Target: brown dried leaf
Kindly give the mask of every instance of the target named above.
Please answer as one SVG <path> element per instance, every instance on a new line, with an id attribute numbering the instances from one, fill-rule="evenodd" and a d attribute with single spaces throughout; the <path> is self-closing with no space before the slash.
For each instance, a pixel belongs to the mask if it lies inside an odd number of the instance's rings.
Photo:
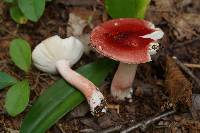
<path id="1" fill-rule="evenodd" d="M 189 40 L 194 36 L 198 36 L 198 32 L 200 32 L 200 25 L 199 23 L 200 19 L 200 15 L 195 13 L 181 13 L 176 11 L 176 13 L 171 12 L 171 14 L 166 14 L 162 13 L 162 17 L 170 24 L 170 27 L 173 27 L 172 33 L 175 38 L 180 41 L 184 40 L 185 39 Z"/>
<path id="2" fill-rule="evenodd" d="M 184 13 L 183 12 L 182 17 L 190 26 L 191 24 L 191 28 L 192 27 L 199 32 L 200 32 L 200 14 L 192 13 Z"/>
<path id="3" fill-rule="evenodd" d="M 70 10 L 68 24 L 67 30 L 68 34 L 66 35 L 70 36 L 74 36 L 79 39 L 83 43 L 85 47 L 84 46 L 84 51 L 87 55 L 91 50 L 92 49 L 88 46 L 89 42 L 89 34 L 84 32 L 85 30 L 85 29 L 89 28 L 90 31 L 98 22 L 99 24 L 100 12 L 96 10 L 95 11 L 84 8 L 75 8 L 75 7 L 71 9 Z"/>
<path id="4" fill-rule="evenodd" d="M 89 18 L 89 15 L 83 14 L 83 13 L 87 13 L 83 10 L 83 11 L 75 9 L 69 13 L 68 27 L 67 28 L 68 36 L 75 35 L 73 36 L 77 36 L 82 35 L 83 31 L 84 28 L 88 25 L 87 18 L 88 16 Z M 80 12 L 84 12 L 82 13 Z"/>
<path id="5" fill-rule="evenodd" d="M 171 12 L 173 10 L 174 6 L 174 0 L 154 0 L 156 7 L 157 10 L 160 11 L 170 11 Z"/>
<path id="6" fill-rule="evenodd" d="M 90 28 L 88 32 L 90 32 L 90 31 L 94 26 L 100 24 L 102 20 L 101 19 L 101 12 L 99 10 L 89 9 L 78 7 L 73 7 L 75 8 L 71 8 L 70 10 L 68 23 L 69 27 L 73 28 L 73 30 L 78 30 L 75 28 L 81 28 L 81 30 L 82 32 L 76 33 L 72 32 L 72 35 L 80 35 L 83 33 L 84 27 L 85 29 L 87 25 L 89 29 Z"/>
<path id="7" fill-rule="evenodd" d="M 182 126 L 188 129 L 192 130 L 196 130 L 196 132 L 193 133 L 197 133 L 198 131 L 197 130 L 200 130 L 200 122 L 192 119 L 186 118 L 182 116 L 179 116 L 178 120 L 175 119 L 176 123 L 177 121 L 177 126 Z"/>
<path id="8" fill-rule="evenodd" d="M 185 106 L 186 107 L 191 106 L 192 100 L 192 86 L 191 84 L 185 77 L 178 67 L 173 59 L 169 57 L 167 57 L 166 62 L 166 77 L 165 81 L 167 92 L 168 93 L 170 98 L 169 103 L 171 103 L 173 107 L 176 107 L 177 104 L 181 104 Z"/>
<path id="9" fill-rule="evenodd" d="M 190 24 L 188 24 L 188 22 L 183 19 L 182 16 L 176 16 L 176 17 L 170 20 L 170 22 L 175 29 L 173 33 L 177 39 L 177 40 L 190 39 L 195 35 L 196 35 L 196 33 Z"/>

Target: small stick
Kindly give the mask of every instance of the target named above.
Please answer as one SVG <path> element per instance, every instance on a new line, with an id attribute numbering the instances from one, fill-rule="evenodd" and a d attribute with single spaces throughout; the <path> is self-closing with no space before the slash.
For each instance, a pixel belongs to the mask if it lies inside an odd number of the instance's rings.
<path id="1" fill-rule="evenodd" d="M 118 131 L 122 128 L 122 125 L 118 125 L 120 126 L 111 127 L 102 131 L 97 132 L 99 131 L 95 132 L 97 133 L 109 133 L 113 132 Z"/>
<path id="2" fill-rule="evenodd" d="M 195 76 L 191 70 L 184 65 L 181 61 L 176 58 L 178 57 L 173 56 L 172 58 L 174 59 L 177 64 L 178 65 L 179 65 L 181 69 L 185 71 L 185 73 L 187 73 L 198 85 L 200 88 L 200 80 Z"/>
<path id="3" fill-rule="evenodd" d="M 200 68 L 200 64 L 194 64 L 184 63 L 185 66 L 192 68 Z"/>
<path id="4" fill-rule="evenodd" d="M 190 44 L 196 41 L 200 40 L 200 37 L 199 36 L 195 38 L 194 39 L 185 41 L 186 42 L 178 43 L 174 42 L 174 44 L 177 44 L 173 47 L 175 48 L 182 47 L 182 46 Z"/>
<path id="5" fill-rule="evenodd" d="M 122 131 L 119 133 L 127 133 L 135 129 L 140 127 L 143 131 L 144 130 L 148 127 L 147 126 L 163 118 L 173 114 L 177 111 L 174 110 L 170 110 L 172 111 L 169 111 L 163 114 L 149 119 L 145 121 L 143 121 L 137 124 L 130 127 L 129 128 Z M 119 125 L 117 126 L 108 128 L 104 130 L 100 131 L 95 131 L 95 133 L 108 133 L 116 131 L 119 131 L 123 126 L 124 125 Z"/>
<path id="6" fill-rule="evenodd" d="M 83 129 L 78 132 L 82 133 L 94 133 L 94 130 L 92 129 Z"/>
<path id="7" fill-rule="evenodd" d="M 130 127 L 129 128 L 122 131 L 119 133 L 127 133 L 135 129 L 140 127 L 143 131 L 145 130 L 147 126 L 163 118 L 173 114 L 177 111 L 173 110 L 171 111 L 170 111 L 156 117 L 148 119 L 149 120 L 144 121 Z"/>

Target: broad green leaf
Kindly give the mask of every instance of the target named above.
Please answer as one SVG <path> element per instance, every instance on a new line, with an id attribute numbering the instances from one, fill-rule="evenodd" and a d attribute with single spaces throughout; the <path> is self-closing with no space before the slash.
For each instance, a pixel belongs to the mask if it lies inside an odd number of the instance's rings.
<path id="1" fill-rule="evenodd" d="M 15 6 L 11 7 L 9 11 L 10 13 L 10 15 L 14 21 L 20 24 L 26 24 L 28 20 L 23 14 L 19 8 L 18 6 Z"/>
<path id="2" fill-rule="evenodd" d="M 31 50 L 30 46 L 28 42 L 22 39 L 15 39 L 11 42 L 9 52 L 12 60 L 18 67 L 26 72 L 30 69 L 31 63 Z"/>
<path id="3" fill-rule="evenodd" d="M 30 89 L 29 84 L 27 80 L 22 80 L 24 81 L 18 82 L 9 89 L 6 95 L 5 106 L 6 110 L 11 116 L 15 116 L 22 112 L 23 112 L 27 105 L 29 101 L 29 99 Z"/>
<path id="4" fill-rule="evenodd" d="M 20 133 L 43 133 L 54 124 L 62 117 L 78 105 L 85 100 L 84 96 L 77 90 L 62 79 L 57 81 L 41 95 L 32 107 L 29 112 L 26 116 L 22 124 L 20 131 Z M 109 72 L 111 72 L 115 64 L 113 61 L 107 60 L 100 60 L 81 67 L 77 71 L 84 76 L 94 83 L 96 85 L 100 85 L 105 79 Z"/>
<path id="5" fill-rule="evenodd" d="M 2 89 L 11 85 L 15 84 L 17 81 L 14 77 L 11 76 L 4 72 L 1 72 L 0 70 L 0 89 Z"/>
<path id="6" fill-rule="evenodd" d="M 144 18 L 145 13 L 146 9 L 147 8 L 150 1 L 151 0 L 105 0 L 105 6 L 107 11 L 112 18 Z"/>
<path id="7" fill-rule="evenodd" d="M 45 0 L 18 0 L 18 5 L 20 9 L 26 17 L 32 21 L 37 22 L 38 20 L 42 15 L 44 11 L 45 7 Z"/>

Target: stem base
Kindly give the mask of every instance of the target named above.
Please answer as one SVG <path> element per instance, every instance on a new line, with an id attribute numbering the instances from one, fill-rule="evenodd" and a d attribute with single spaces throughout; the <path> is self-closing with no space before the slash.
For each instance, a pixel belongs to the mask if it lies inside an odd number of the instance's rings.
<path id="1" fill-rule="evenodd" d="M 137 68 L 137 64 L 132 64 L 120 63 L 116 72 L 113 79 L 111 86 L 111 92 L 112 96 L 113 96 L 119 100 L 131 99 L 132 97 L 133 90 L 132 89 L 132 84 L 135 77 L 136 72 Z"/>

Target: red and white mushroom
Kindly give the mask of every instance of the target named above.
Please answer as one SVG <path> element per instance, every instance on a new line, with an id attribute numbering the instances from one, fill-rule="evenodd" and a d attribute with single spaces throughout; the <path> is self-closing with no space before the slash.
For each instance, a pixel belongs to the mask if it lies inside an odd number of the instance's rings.
<path id="1" fill-rule="evenodd" d="M 137 65 L 141 63 L 145 63 L 151 61 L 151 55 L 156 54 L 159 47 L 158 40 L 162 38 L 164 34 L 161 29 L 157 28 L 150 22 L 144 20 L 131 18 L 123 18 L 119 19 L 114 19 L 101 24 L 92 30 L 90 41 L 91 39 L 91 46 L 95 49 L 101 54 L 115 60 L 120 61 L 118 68 L 114 76 L 111 86 L 111 94 L 118 99 L 123 100 L 126 98 L 131 98 L 132 90 L 132 83 L 134 79 L 137 67 Z"/>

